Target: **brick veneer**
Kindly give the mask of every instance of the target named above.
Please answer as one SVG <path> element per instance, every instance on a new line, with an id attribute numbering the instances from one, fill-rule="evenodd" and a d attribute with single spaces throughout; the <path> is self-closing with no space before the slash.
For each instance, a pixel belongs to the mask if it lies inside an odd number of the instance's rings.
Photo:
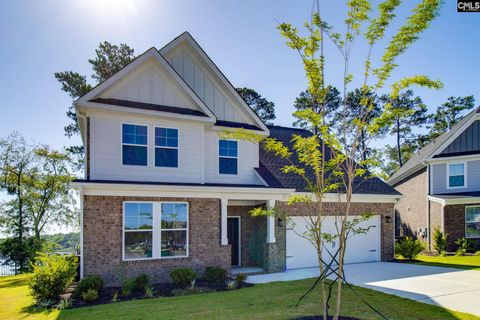
<path id="1" fill-rule="evenodd" d="M 444 207 L 444 230 L 447 235 L 447 251 L 455 251 L 457 246 L 455 244 L 456 240 L 465 236 L 465 207 L 473 205 L 480 205 L 480 204 L 472 204 L 448 205 Z M 476 246 L 478 249 L 480 245 L 480 239 L 471 239 Z"/>
<path id="2" fill-rule="evenodd" d="M 393 220 L 394 207 L 394 203 L 351 203 L 351 215 L 360 215 L 369 212 L 377 215 L 381 215 L 381 257 L 382 261 L 390 261 L 394 259 L 394 218 Z M 289 216 L 304 216 L 308 214 L 314 214 L 315 210 L 313 203 L 307 204 L 301 204 L 289 205 L 285 202 L 277 202 L 278 210 Z M 324 202 L 325 215 L 339 215 L 344 213 L 345 203 Z M 390 217 L 389 222 L 387 222 L 386 216 Z"/>
<path id="3" fill-rule="evenodd" d="M 230 246 L 220 246 L 220 201 L 216 199 L 155 198 L 145 197 L 84 196 L 83 213 L 84 241 L 83 255 L 84 261 L 84 276 L 98 274 L 104 279 L 107 285 L 120 285 L 120 273 L 132 277 L 144 273 L 149 274 L 154 282 L 161 282 L 168 281 L 170 272 L 173 268 L 184 267 L 191 267 L 201 273 L 207 265 L 215 265 L 230 270 Z M 189 205 L 189 258 L 162 259 L 135 261 L 122 261 L 122 207 L 124 201 L 187 201 Z"/>
<path id="4" fill-rule="evenodd" d="M 426 168 L 419 171 L 407 178 L 394 185 L 395 189 L 403 195 L 395 206 L 396 214 L 399 215 L 401 222 L 401 234 L 408 236 L 417 236 L 417 229 L 428 227 L 427 215 L 428 205 L 428 200 L 427 196 L 428 192 L 427 174 L 427 170 Z"/>

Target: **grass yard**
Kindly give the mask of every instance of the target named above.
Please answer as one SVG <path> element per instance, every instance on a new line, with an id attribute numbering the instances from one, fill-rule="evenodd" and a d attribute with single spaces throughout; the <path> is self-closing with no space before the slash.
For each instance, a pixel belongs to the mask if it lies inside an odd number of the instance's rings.
<path id="1" fill-rule="evenodd" d="M 439 256 L 435 256 L 419 255 L 416 259 L 415 263 L 424 265 L 428 265 L 444 267 L 449 267 L 462 269 L 475 270 L 480 271 L 480 256 L 449 256 L 443 257 Z"/>
<path id="2" fill-rule="evenodd" d="M 0 319 L 106 319 L 110 320 L 119 319 L 269 319 L 291 319 L 299 316 L 318 314 L 318 306 L 319 294 L 317 290 L 296 308 L 295 304 L 297 300 L 311 284 L 312 280 L 273 283 L 229 292 L 221 292 L 178 297 L 140 300 L 110 304 L 98 306 L 47 312 L 41 311 L 36 313 L 30 306 L 33 301 L 28 295 L 28 276 L 0 277 Z M 441 308 L 377 292 L 369 289 L 357 288 L 357 292 L 367 301 L 391 319 L 480 319 L 471 315 L 451 311 Z M 349 290 L 345 290 L 344 298 L 342 306 L 342 314 L 363 319 L 379 319 L 379 317 L 365 305 Z"/>

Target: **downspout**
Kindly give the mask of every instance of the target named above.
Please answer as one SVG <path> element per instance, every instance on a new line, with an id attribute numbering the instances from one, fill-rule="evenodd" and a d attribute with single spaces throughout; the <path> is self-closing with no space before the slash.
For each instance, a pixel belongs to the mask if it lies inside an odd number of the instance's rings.
<path id="1" fill-rule="evenodd" d="M 427 230 L 426 234 L 428 242 L 428 246 L 429 250 L 432 250 L 431 231 L 431 210 L 430 201 L 428 197 L 431 193 L 430 186 L 431 172 L 431 168 L 428 162 L 424 162 L 427 166 L 427 193 L 426 197 L 427 201 Z"/>
<path id="2" fill-rule="evenodd" d="M 83 268 L 84 263 L 83 246 L 84 248 L 83 241 L 83 227 L 84 229 L 83 220 L 83 208 L 84 200 L 83 187 L 79 187 L 80 205 L 80 279 L 83 279 L 83 273 L 84 275 Z"/>

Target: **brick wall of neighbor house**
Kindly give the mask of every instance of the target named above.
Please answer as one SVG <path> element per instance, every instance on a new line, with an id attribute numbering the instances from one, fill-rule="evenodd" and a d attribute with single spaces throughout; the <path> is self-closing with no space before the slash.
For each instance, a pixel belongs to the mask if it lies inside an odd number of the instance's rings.
<path id="1" fill-rule="evenodd" d="M 472 205 L 480 205 L 478 204 L 462 204 L 458 205 L 446 205 L 444 208 L 444 230 L 447 235 L 447 251 L 455 251 L 457 246 L 455 244 L 456 240 L 465 236 L 465 207 Z M 471 239 L 475 246 L 479 249 L 480 243 L 480 239 Z"/>
<path id="2" fill-rule="evenodd" d="M 426 168 L 405 179 L 394 185 L 394 188 L 403 195 L 395 206 L 395 212 L 399 215 L 402 226 L 400 233 L 404 236 L 417 236 L 417 232 L 418 228 L 424 228 L 428 227 L 427 214 L 427 210 L 428 200 L 427 196 L 428 192 L 427 173 Z"/>
<path id="3" fill-rule="evenodd" d="M 84 230 L 84 276 L 98 274 L 104 279 L 107 285 L 120 285 L 120 270 L 128 277 L 138 276 L 143 273 L 149 274 L 154 282 L 163 282 L 169 280 L 169 274 L 172 269 L 180 267 L 191 267 L 201 274 L 206 266 L 213 265 L 220 266 L 228 270 L 230 266 L 230 246 L 220 246 L 220 201 L 216 199 L 155 198 L 147 197 L 86 196 L 84 200 L 83 224 Z M 189 257 L 185 258 L 161 259 L 137 261 L 122 261 L 122 206 L 124 201 L 185 201 L 189 203 Z"/>
<path id="4" fill-rule="evenodd" d="M 366 212 L 371 212 L 375 214 L 381 215 L 381 244 L 382 250 L 381 257 L 382 261 L 390 261 L 394 259 L 394 221 L 393 217 L 394 211 L 394 203 L 352 203 L 351 210 L 351 215 L 360 215 Z M 289 205 L 285 202 L 277 202 L 277 206 L 280 211 L 289 216 L 303 216 L 314 213 L 314 204 L 301 204 Z M 327 215 L 342 215 L 345 204 L 343 203 L 327 202 L 323 204 Z M 387 222 L 387 215 L 390 222 Z"/>

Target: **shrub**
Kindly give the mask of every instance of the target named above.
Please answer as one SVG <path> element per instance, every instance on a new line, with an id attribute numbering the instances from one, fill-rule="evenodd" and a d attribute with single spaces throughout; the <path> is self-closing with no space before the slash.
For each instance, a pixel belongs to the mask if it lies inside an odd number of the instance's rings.
<path id="1" fill-rule="evenodd" d="M 476 256 L 480 256 L 480 250 L 476 251 L 474 255 Z"/>
<path id="2" fill-rule="evenodd" d="M 227 280 L 226 282 L 226 286 L 227 290 L 233 290 L 237 289 L 237 282 L 234 280 Z"/>
<path id="3" fill-rule="evenodd" d="M 187 286 L 191 284 L 195 279 L 197 276 L 196 272 L 193 269 L 189 268 L 178 268 L 180 269 L 175 269 L 170 273 L 170 277 L 173 283 L 174 283 L 181 286 Z"/>
<path id="4" fill-rule="evenodd" d="M 128 278 L 124 280 L 122 284 L 122 294 L 123 296 L 127 296 L 131 295 L 134 290 L 135 290 L 136 284 L 135 278 L 132 278 L 128 279 Z"/>
<path id="5" fill-rule="evenodd" d="M 247 275 L 240 273 L 236 275 L 235 280 L 236 282 L 240 283 L 246 281 L 247 277 Z"/>
<path id="6" fill-rule="evenodd" d="M 89 289 L 81 294 L 82 298 L 82 299 L 88 302 L 94 301 L 98 299 L 99 295 L 98 296 L 98 291 L 95 289 Z"/>
<path id="7" fill-rule="evenodd" d="M 466 254 L 468 252 L 472 250 L 472 242 L 471 240 L 464 237 L 463 237 L 456 240 L 455 243 L 457 246 L 456 255 L 458 256 L 462 256 Z"/>
<path id="8" fill-rule="evenodd" d="M 154 295 L 154 289 L 150 286 L 146 286 L 144 289 L 145 293 L 145 297 L 148 298 L 152 298 Z"/>
<path id="9" fill-rule="evenodd" d="M 148 275 L 144 274 L 142 274 L 135 278 L 135 291 L 140 292 L 145 292 L 145 288 L 149 286 L 150 286 L 150 279 Z"/>
<path id="10" fill-rule="evenodd" d="M 64 310 L 70 308 L 72 303 L 71 299 L 65 298 L 62 298 L 57 306 L 57 309 L 62 310 Z"/>
<path id="11" fill-rule="evenodd" d="M 424 244 L 419 240 L 415 240 L 411 237 L 406 237 L 404 240 L 400 241 L 395 244 L 395 253 L 410 261 L 415 259 L 425 248 Z"/>
<path id="12" fill-rule="evenodd" d="M 101 277 L 97 275 L 90 275 L 79 281 L 75 290 L 73 294 L 74 297 L 80 297 L 84 293 L 90 289 L 93 289 L 100 293 L 103 288 L 103 284 L 104 285 L 103 281 Z"/>
<path id="13" fill-rule="evenodd" d="M 63 293 L 71 284 L 75 278 L 76 274 L 76 264 L 70 257 L 57 255 L 47 255 L 41 252 L 37 257 L 36 261 L 33 267 L 33 275 L 30 280 L 29 286 L 32 294 L 37 303 L 48 302 L 54 303 L 59 301 L 59 295 Z"/>
<path id="14" fill-rule="evenodd" d="M 433 235 L 434 245 L 434 249 L 441 255 L 446 252 L 447 248 L 447 235 L 441 231 L 439 227 L 435 227 Z"/>
<path id="15" fill-rule="evenodd" d="M 114 291 L 111 301 L 113 303 L 119 302 L 118 301 L 118 291 Z"/>
<path id="16" fill-rule="evenodd" d="M 223 283 L 226 279 L 227 275 L 227 271 L 221 267 L 217 266 L 208 266 L 205 271 L 203 275 L 203 279 L 208 282 L 217 283 Z"/>

